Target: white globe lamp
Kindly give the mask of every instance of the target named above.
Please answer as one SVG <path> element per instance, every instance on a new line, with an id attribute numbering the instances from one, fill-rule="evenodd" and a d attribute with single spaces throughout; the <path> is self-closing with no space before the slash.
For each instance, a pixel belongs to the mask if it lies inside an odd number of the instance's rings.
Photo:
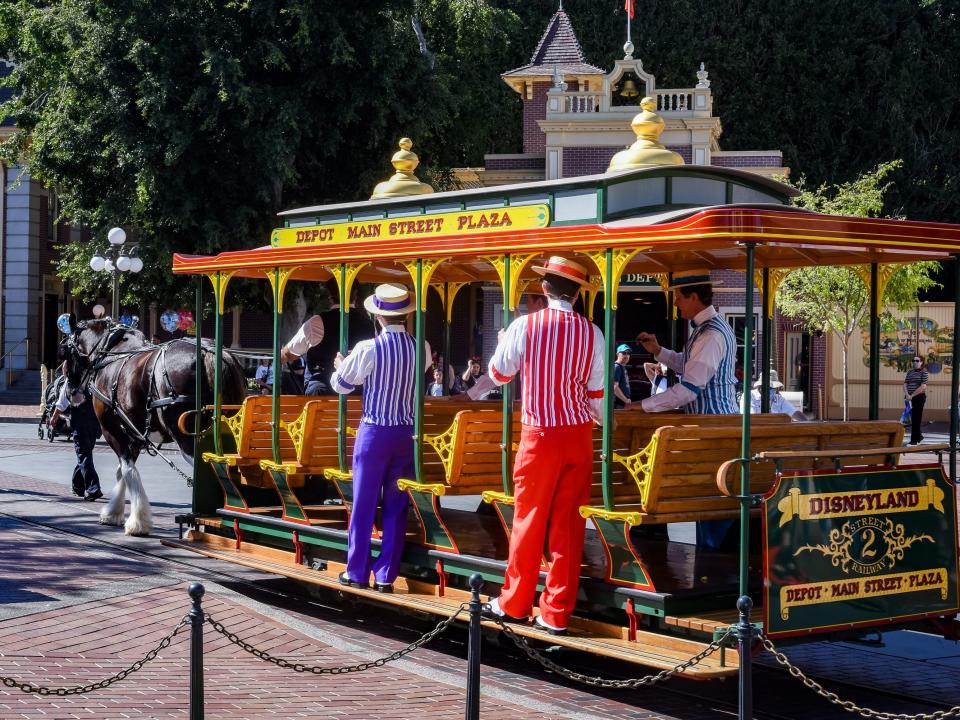
<path id="1" fill-rule="evenodd" d="M 134 257 L 130 259 L 130 271 L 134 273 L 138 273 L 142 271 L 144 266 L 142 259 L 138 257 Z"/>
<path id="2" fill-rule="evenodd" d="M 126 239 L 126 233 L 121 227 L 114 227 L 108 233 L 108 240 L 110 244 L 115 246 L 122 245 Z"/>
<path id="3" fill-rule="evenodd" d="M 124 272 L 129 270 L 131 265 L 131 261 L 130 257 L 125 255 L 121 255 L 116 261 L 116 266 L 119 271 Z"/>
<path id="4" fill-rule="evenodd" d="M 90 268 L 95 272 L 100 272 L 104 270 L 105 265 L 106 261 L 104 257 L 98 253 L 91 258 L 90 263 Z"/>

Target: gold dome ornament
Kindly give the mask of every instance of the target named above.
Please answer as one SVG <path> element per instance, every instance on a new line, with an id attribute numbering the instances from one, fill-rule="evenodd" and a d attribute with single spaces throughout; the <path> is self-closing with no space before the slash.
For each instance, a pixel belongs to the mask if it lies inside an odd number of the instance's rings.
<path id="1" fill-rule="evenodd" d="M 684 160 L 680 155 L 667 149 L 658 140 L 665 128 L 665 122 L 656 112 L 656 99 L 648 96 L 643 98 L 640 103 L 641 112 L 634 117 L 631 126 L 638 139 L 630 147 L 617 153 L 610 162 L 607 172 L 661 165 L 684 165 Z"/>
<path id="2" fill-rule="evenodd" d="M 431 186 L 418 180 L 414 173 L 419 163 L 419 157 L 410 150 L 413 144 L 412 139 L 404 137 L 399 142 L 400 150 L 394 154 L 391 161 L 396 171 L 392 177 L 376 186 L 370 199 L 374 199 L 429 194 L 435 192 Z"/>

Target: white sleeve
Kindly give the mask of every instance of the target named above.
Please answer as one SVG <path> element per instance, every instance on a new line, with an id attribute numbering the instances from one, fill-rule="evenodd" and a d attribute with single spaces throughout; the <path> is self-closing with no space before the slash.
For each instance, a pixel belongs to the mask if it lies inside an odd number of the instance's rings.
<path id="1" fill-rule="evenodd" d="M 331 376 L 331 387 L 339 394 L 348 394 L 358 385 L 363 384 L 364 380 L 374 371 L 376 363 L 376 356 L 373 339 L 359 342 L 341 364 L 339 370 L 335 370 Z"/>
<path id="2" fill-rule="evenodd" d="M 665 348 L 661 348 L 660 354 L 654 358 L 658 362 L 662 363 L 679 375 L 684 375 L 684 369 L 683 353 L 675 351 Z"/>
<path id="3" fill-rule="evenodd" d="M 64 382 L 58 397 L 55 407 L 62 412 L 65 412 L 70 406 L 70 402 L 68 390 L 68 383 Z"/>
<path id="4" fill-rule="evenodd" d="M 587 385 L 587 393 L 591 414 L 602 424 L 604 420 L 603 409 L 605 354 L 605 345 L 603 333 L 596 325 L 591 324 L 594 345 Z"/>
<path id="5" fill-rule="evenodd" d="M 292 355 L 302 356 L 312 347 L 318 344 L 323 340 L 324 334 L 324 328 L 322 319 L 317 314 L 307 319 L 294 335 L 287 343 L 285 347 Z"/>
<path id="6" fill-rule="evenodd" d="M 522 366 L 524 346 L 526 338 L 527 316 L 523 316 L 513 321 L 508 328 L 503 338 L 499 343 L 488 365 L 488 372 L 491 379 L 499 386 L 510 382 Z"/>
<path id="7" fill-rule="evenodd" d="M 722 359 L 725 348 L 724 339 L 718 331 L 704 330 L 690 349 L 689 356 L 685 364 L 680 356 L 679 366 L 682 370 L 681 382 L 670 387 L 666 391 L 655 396 L 644 399 L 642 405 L 645 412 L 659 412 L 671 410 L 687 405 L 697 398 L 707 384 L 715 375 Z M 670 362 L 676 360 L 677 352 L 664 350 L 657 359 L 678 371 Z"/>

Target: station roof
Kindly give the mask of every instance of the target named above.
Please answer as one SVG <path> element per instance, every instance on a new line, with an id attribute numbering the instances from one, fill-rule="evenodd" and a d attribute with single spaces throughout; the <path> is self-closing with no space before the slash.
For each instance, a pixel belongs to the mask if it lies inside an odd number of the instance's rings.
<path id="1" fill-rule="evenodd" d="M 515 77 L 537 77 L 550 76 L 555 69 L 562 75 L 605 75 L 603 70 L 587 63 L 586 59 L 567 14 L 561 9 L 553 15 L 531 58 L 530 63 L 506 72 L 501 75 L 504 79 Z"/>

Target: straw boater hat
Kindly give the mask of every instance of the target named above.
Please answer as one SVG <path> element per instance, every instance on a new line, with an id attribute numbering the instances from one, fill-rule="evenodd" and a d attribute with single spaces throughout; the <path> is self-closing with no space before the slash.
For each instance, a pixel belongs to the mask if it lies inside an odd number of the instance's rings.
<path id="1" fill-rule="evenodd" d="M 589 278 L 589 274 L 584 266 L 576 262 L 560 256 L 551 256 L 543 266 L 533 266 L 532 269 L 535 273 L 541 276 L 552 275 L 574 281 L 584 287 L 592 287 Z"/>
<path id="2" fill-rule="evenodd" d="M 673 289 L 697 285 L 709 284 L 715 286 L 724 284 L 719 281 L 712 281 L 709 270 L 702 269 L 696 270 L 687 270 L 674 273 L 668 289 Z"/>
<path id="3" fill-rule="evenodd" d="M 773 389 L 782 389 L 785 385 L 779 380 L 777 371 L 771 369 L 770 374 L 770 378 L 769 387 Z M 754 388 L 759 388 L 762 384 L 762 378 L 758 378 L 753 385 Z"/>
<path id="4" fill-rule="evenodd" d="M 402 285 L 389 283 L 377 286 L 373 295 L 366 298 L 364 302 L 365 309 L 372 314 L 386 317 L 406 315 L 414 311 L 416 307 L 416 303 L 411 293 Z"/>

